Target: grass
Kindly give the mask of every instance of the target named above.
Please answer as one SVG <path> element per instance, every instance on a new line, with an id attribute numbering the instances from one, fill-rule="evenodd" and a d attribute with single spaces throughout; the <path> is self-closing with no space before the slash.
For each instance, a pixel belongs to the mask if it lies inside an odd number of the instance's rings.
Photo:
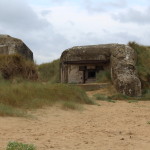
<path id="1" fill-rule="evenodd" d="M 116 101 L 110 98 L 108 98 L 110 97 L 105 95 L 99 94 L 95 94 L 94 96 L 96 99 L 97 100 L 105 101 L 115 103 Z"/>
<path id="2" fill-rule="evenodd" d="M 150 100 L 150 88 L 146 89 L 143 90 L 142 99 L 145 100 Z"/>
<path id="3" fill-rule="evenodd" d="M 126 100 L 135 101 L 139 101 L 150 100 L 150 89 L 145 89 L 144 88 L 143 93 L 141 97 L 132 97 L 124 95 L 119 93 L 120 94 L 115 94 L 111 96 L 109 96 L 110 99 L 119 100 Z"/>
<path id="4" fill-rule="evenodd" d="M 139 101 L 137 100 L 128 100 L 128 103 L 137 103 Z"/>
<path id="5" fill-rule="evenodd" d="M 36 147 L 34 145 L 30 144 L 26 144 L 15 142 L 9 142 L 7 146 L 6 150 L 36 150 Z"/>
<path id="6" fill-rule="evenodd" d="M 143 93 L 141 97 L 132 97 L 124 95 L 119 93 L 109 96 L 107 96 L 103 94 L 95 94 L 94 97 L 98 100 L 108 101 L 119 100 L 125 100 L 129 102 L 130 103 L 141 101 L 143 101 L 150 100 L 150 89 L 147 89 L 143 90 Z"/>
<path id="7" fill-rule="evenodd" d="M 27 116 L 25 111 L 20 109 L 18 109 L 8 105 L 0 104 L 0 116 L 11 116 L 24 117 L 22 116 L 26 117 Z"/>
<path id="8" fill-rule="evenodd" d="M 31 61 L 27 60 L 23 57 L 19 55 L 15 54 L 11 55 L 2 55 L 1 53 L 0 58 L 0 68 L 1 76 L 6 79 L 11 79 L 15 77 L 21 77 L 25 79 L 34 80 L 36 80 L 38 77 L 36 65 Z"/>
<path id="9" fill-rule="evenodd" d="M 118 100 L 132 100 L 133 98 L 134 97 L 130 97 L 126 95 L 120 94 L 122 93 L 118 93 L 108 97 L 111 99 Z"/>
<path id="10" fill-rule="evenodd" d="M 110 71 L 106 70 L 104 71 L 100 71 L 100 72 L 96 74 L 96 81 L 101 83 L 102 82 L 111 82 L 111 76 Z"/>
<path id="11" fill-rule="evenodd" d="M 142 83 L 142 87 L 143 89 L 146 88 L 150 88 L 150 58 L 149 60 L 150 56 L 150 47 L 145 46 L 137 44 L 136 42 L 129 42 L 128 45 L 134 49 L 137 53 L 138 57 L 137 64 L 136 68 L 137 67 L 138 74 L 140 79 Z"/>
<path id="12" fill-rule="evenodd" d="M 147 124 L 150 124 L 150 121 L 148 121 Z"/>
<path id="13" fill-rule="evenodd" d="M 83 109 L 82 105 L 79 104 L 71 101 L 67 101 L 63 103 L 62 108 L 66 110 L 70 109 L 73 110 L 83 110 Z"/>
<path id="14" fill-rule="evenodd" d="M 42 81 L 48 81 L 52 83 L 56 83 L 60 82 L 60 74 L 59 63 L 60 63 L 59 59 L 55 60 L 53 62 L 42 64 L 38 66 L 39 75 L 39 79 Z"/>
<path id="15" fill-rule="evenodd" d="M 19 83 L 12 83 L 8 81 L 3 81 L 1 82 L 0 83 L 0 115 L 3 116 L 19 116 L 24 115 L 23 111 L 24 112 L 29 109 L 34 109 L 41 108 L 45 106 L 50 106 L 60 102 L 75 103 L 80 104 L 78 105 L 85 104 L 94 104 L 94 102 L 93 101 L 89 99 L 84 90 L 80 88 L 73 85 L 61 84 L 40 83 L 40 82 L 31 82 L 26 81 Z"/>

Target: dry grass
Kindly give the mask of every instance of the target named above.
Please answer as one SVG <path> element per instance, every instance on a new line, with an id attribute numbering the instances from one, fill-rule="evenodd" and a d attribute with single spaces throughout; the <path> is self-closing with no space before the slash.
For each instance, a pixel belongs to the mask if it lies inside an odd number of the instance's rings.
<path id="1" fill-rule="evenodd" d="M 38 77 L 36 65 L 31 61 L 27 60 L 23 57 L 19 55 L 15 54 L 11 55 L 0 55 L 0 70 L 1 74 L 4 79 L 11 79 L 15 77 L 20 77 L 26 79 L 32 80 L 36 80 Z"/>

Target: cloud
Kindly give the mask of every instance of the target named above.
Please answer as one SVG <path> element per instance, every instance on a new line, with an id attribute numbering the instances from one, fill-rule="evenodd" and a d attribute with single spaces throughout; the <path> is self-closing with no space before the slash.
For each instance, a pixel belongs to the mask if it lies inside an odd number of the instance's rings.
<path id="1" fill-rule="evenodd" d="M 23 0 L 1 0 L 0 3 L 0 19 L 1 17 L 0 26 L 0 33 L 3 34 L 8 34 L 15 37 L 22 39 L 28 46 L 32 51 L 33 51 L 35 60 L 39 63 L 45 62 L 49 60 L 50 61 L 59 57 L 60 54 L 64 47 L 68 48 L 66 47 L 68 43 L 67 39 L 60 34 L 54 31 L 53 26 L 49 21 L 37 14 L 32 7 L 31 7 Z M 43 9 L 44 15 L 43 13 L 44 16 L 50 12 L 49 10 L 45 11 Z"/>
<path id="2" fill-rule="evenodd" d="M 5 26 L 6 28 L 10 28 L 20 30 L 25 30 L 29 31 L 34 30 L 45 28 L 46 27 L 51 25 L 46 21 L 46 20 L 38 18 L 38 17 L 35 13 L 31 8 L 31 7 L 27 5 L 28 4 L 24 2 L 26 1 L 14 0 L 1 0 L 0 3 L 0 17 L 1 19 L 0 24 L 1 26 Z"/>
<path id="3" fill-rule="evenodd" d="M 113 15 L 114 19 L 121 21 L 119 22 L 127 23 L 131 23 L 129 22 L 139 24 L 143 25 L 144 24 L 149 24 L 150 22 L 150 7 L 149 7 L 145 9 L 143 7 L 143 10 L 132 8 L 130 8 L 124 11 L 117 14 Z"/>
<path id="4" fill-rule="evenodd" d="M 111 11 L 115 9 L 121 9 L 126 7 L 127 3 L 127 1 L 125 0 L 121 0 L 107 1 L 109 0 L 105 1 L 100 1 L 102 2 L 91 0 L 83 0 L 83 1 L 88 12 L 92 13 L 97 12 L 102 12 Z"/>
<path id="5" fill-rule="evenodd" d="M 45 16 L 50 14 L 52 12 L 49 10 L 43 10 L 41 13 L 42 16 Z"/>
<path id="6" fill-rule="evenodd" d="M 125 43 L 125 44 L 129 41 L 134 41 L 139 42 L 143 44 L 149 44 L 150 32 L 146 29 L 150 29 L 150 25 L 148 24 L 150 19 L 145 19 L 149 17 L 149 10 L 147 6 L 146 11 L 142 8 L 146 6 L 138 7 L 133 7 L 133 0 L 131 5 L 129 5 L 129 0 L 75 0 L 77 1 L 71 0 L 0 0 L 0 33 L 4 34 L 8 34 L 15 37 L 22 39 L 34 53 L 34 57 L 37 63 L 49 62 L 60 57 L 61 53 L 66 49 L 70 47 L 81 45 L 106 44 L 104 43 Z M 141 21 L 143 18 L 144 26 L 141 26 Z M 141 0 L 137 0 L 138 2 Z"/>

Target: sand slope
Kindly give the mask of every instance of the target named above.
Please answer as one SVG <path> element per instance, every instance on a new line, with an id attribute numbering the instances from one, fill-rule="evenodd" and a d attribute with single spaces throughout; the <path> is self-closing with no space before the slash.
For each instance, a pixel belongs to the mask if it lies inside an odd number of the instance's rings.
<path id="1" fill-rule="evenodd" d="M 122 101 L 117 101 L 116 103 L 104 102 L 99 102 L 101 106 L 86 105 L 84 106 L 85 110 L 81 111 L 63 110 L 56 106 L 50 107 L 32 112 L 32 114 L 38 118 L 34 119 L 19 118 L 5 117 L 0 117 L 0 150 L 5 150 L 6 146 L 9 141 L 16 141 L 26 143 L 31 143 L 37 146 L 37 150 L 51 150 L 49 149 L 58 150 L 117 150 L 150 150 L 150 124 L 146 124 L 150 119 L 150 102 L 146 102 L 130 103 Z"/>

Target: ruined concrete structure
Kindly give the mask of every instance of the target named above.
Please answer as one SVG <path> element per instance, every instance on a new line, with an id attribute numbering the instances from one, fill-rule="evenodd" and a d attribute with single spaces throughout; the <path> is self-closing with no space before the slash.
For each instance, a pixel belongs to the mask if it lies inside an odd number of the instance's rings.
<path id="1" fill-rule="evenodd" d="M 31 50 L 19 39 L 12 37 L 8 35 L 0 35 L 0 54 L 14 54 L 16 53 L 21 55 L 28 59 L 33 60 L 33 54 Z"/>
<path id="2" fill-rule="evenodd" d="M 111 73 L 111 77 L 114 84 L 114 85 L 119 92 L 130 96 L 140 96 L 141 94 L 141 83 L 137 75 L 137 72 L 135 67 L 137 58 L 136 52 L 130 47 L 126 45 L 120 44 L 107 44 L 105 45 L 100 45 L 82 46 L 78 46 L 65 50 L 62 54 L 60 59 L 61 75 L 61 82 L 64 83 L 84 83 L 95 82 L 96 80 L 96 73 L 100 72 L 103 70 L 107 70 L 109 69 Z"/>

